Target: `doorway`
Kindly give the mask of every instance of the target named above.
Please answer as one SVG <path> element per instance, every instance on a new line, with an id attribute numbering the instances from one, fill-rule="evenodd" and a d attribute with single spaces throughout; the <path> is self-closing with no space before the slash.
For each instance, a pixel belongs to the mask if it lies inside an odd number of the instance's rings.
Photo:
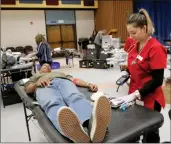
<path id="1" fill-rule="evenodd" d="M 49 44 L 52 47 L 50 48 L 55 48 L 59 47 L 64 48 L 72 48 L 77 49 L 76 32 L 76 28 L 75 24 L 65 24 L 61 25 L 49 25 L 45 26 L 47 27 L 47 40 Z"/>

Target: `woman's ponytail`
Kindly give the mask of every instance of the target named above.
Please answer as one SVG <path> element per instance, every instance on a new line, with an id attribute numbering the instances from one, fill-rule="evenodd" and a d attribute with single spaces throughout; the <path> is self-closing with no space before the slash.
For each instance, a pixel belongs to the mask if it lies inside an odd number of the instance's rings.
<path id="1" fill-rule="evenodd" d="M 140 8 L 139 13 L 144 15 L 146 17 L 147 25 L 147 33 L 150 35 L 152 35 L 155 31 L 152 21 L 148 13 L 145 9 L 141 9 Z"/>

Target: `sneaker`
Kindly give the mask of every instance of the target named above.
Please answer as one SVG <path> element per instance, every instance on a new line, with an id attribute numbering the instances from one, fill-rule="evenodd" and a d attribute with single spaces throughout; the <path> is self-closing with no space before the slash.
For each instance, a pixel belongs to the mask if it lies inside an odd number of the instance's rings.
<path id="1" fill-rule="evenodd" d="M 108 98 L 104 96 L 99 97 L 96 101 L 95 101 L 92 114 L 92 117 L 90 121 L 91 125 L 90 128 L 91 126 L 90 137 L 92 142 L 95 143 L 99 143 L 103 141 L 106 134 L 108 125 L 110 121 L 111 115 L 111 108 Z"/>
<path id="2" fill-rule="evenodd" d="M 74 142 L 77 143 L 86 143 L 90 142 L 90 138 L 86 132 L 84 130 L 75 112 L 73 112 L 71 108 L 67 107 L 63 106 L 65 107 L 60 108 L 59 112 L 58 110 L 57 118 L 59 125 L 60 128 L 63 134 Z"/>

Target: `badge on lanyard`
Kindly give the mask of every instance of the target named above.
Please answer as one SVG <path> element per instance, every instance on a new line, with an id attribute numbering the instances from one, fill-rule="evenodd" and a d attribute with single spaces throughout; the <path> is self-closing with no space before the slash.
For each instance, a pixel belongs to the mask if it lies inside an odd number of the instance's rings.
<path id="1" fill-rule="evenodd" d="M 137 60 L 138 58 L 141 62 L 143 59 L 144 58 L 139 55 L 137 57 Z"/>
<path id="2" fill-rule="evenodd" d="M 138 55 L 135 60 L 132 61 L 132 65 L 136 64 L 137 59 L 141 61 L 143 60 L 143 56 L 142 58 L 140 55 Z"/>

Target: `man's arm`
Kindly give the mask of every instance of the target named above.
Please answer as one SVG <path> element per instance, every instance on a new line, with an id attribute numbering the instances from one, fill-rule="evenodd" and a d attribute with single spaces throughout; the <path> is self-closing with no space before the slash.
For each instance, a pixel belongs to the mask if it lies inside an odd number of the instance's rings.
<path id="1" fill-rule="evenodd" d="M 44 87 L 49 85 L 50 84 L 50 80 L 48 79 L 40 79 L 36 82 L 28 82 L 30 83 L 26 84 L 25 89 L 26 93 L 34 93 L 35 92 L 37 87 Z"/>
<path id="2" fill-rule="evenodd" d="M 92 84 L 81 79 L 75 78 L 74 78 L 70 76 L 69 78 L 74 84 L 78 86 L 87 88 L 92 91 L 96 92 L 98 89 L 97 85 L 93 84 Z"/>
<path id="3" fill-rule="evenodd" d="M 25 86 L 25 89 L 26 93 L 30 94 L 28 93 L 34 93 L 36 89 L 37 85 L 36 87 L 36 83 L 30 82 L 29 84 Z"/>

